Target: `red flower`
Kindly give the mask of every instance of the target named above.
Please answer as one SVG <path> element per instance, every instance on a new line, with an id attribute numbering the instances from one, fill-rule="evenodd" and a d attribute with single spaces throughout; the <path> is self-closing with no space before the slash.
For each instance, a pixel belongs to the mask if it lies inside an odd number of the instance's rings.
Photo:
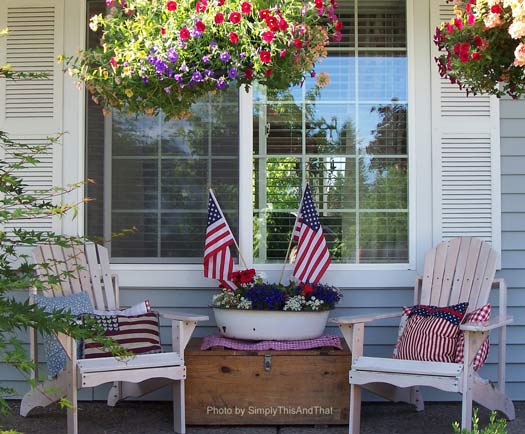
<path id="1" fill-rule="evenodd" d="M 114 57 L 111 57 L 110 62 L 109 60 L 110 65 L 114 68 L 117 68 L 118 67 L 118 63 Z"/>
<path id="2" fill-rule="evenodd" d="M 237 44 L 239 39 L 238 34 L 234 32 L 230 32 L 229 35 L 229 39 L 232 44 Z"/>
<path id="3" fill-rule="evenodd" d="M 262 50 L 259 55 L 260 59 L 263 63 L 267 63 L 271 62 L 271 54 L 270 52 L 266 50 Z"/>
<path id="4" fill-rule="evenodd" d="M 315 0 L 315 7 L 318 9 L 320 9 L 324 7 L 324 3 L 323 0 Z"/>
<path id="5" fill-rule="evenodd" d="M 301 49 L 303 45 L 302 41 L 296 38 L 295 40 L 294 38 L 294 44 L 297 49 Z"/>
<path id="6" fill-rule="evenodd" d="M 229 21 L 235 24 L 239 23 L 241 20 L 241 15 L 239 12 L 235 11 L 229 14 Z"/>
<path id="7" fill-rule="evenodd" d="M 206 26 L 202 21 L 198 20 L 195 24 L 195 27 L 197 31 L 201 32 L 201 33 L 205 31 L 206 27 Z"/>
<path id="8" fill-rule="evenodd" d="M 275 32 L 279 30 L 279 23 L 276 18 L 272 16 L 269 16 L 265 19 L 266 23 L 270 29 L 271 30 Z"/>
<path id="9" fill-rule="evenodd" d="M 446 27 L 447 31 L 449 34 L 453 34 L 454 33 L 454 29 L 453 25 L 449 22 L 447 22 Z"/>
<path id="10" fill-rule="evenodd" d="M 342 21 L 338 20 L 335 24 L 335 28 L 337 31 L 341 31 L 343 27 L 343 25 Z"/>
<path id="11" fill-rule="evenodd" d="M 266 70 L 265 73 L 265 77 L 270 77 L 271 73 L 272 75 L 273 69 L 274 68 L 270 68 Z"/>
<path id="12" fill-rule="evenodd" d="M 160 31 L 161 35 L 166 35 L 166 29 L 162 27 L 161 27 Z"/>
<path id="13" fill-rule="evenodd" d="M 260 20 L 265 19 L 270 16 L 270 13 L 268 9 L 261 9 L 259 12 L 259 18 L 262 19 Z"/>
<path id="14" fill-rule="evenodd" d="M 225 1 L 226 0 L 218 0 L 217 2 L 218 6 L 220 6 L 224 5 Z"/>
<path id="15" fill-rule="evenodd" d="M 247 269 L 240 272 L 240 283 L 243 284 L 252 283 L 255 275 L 255 270 L 253 269 Z"/>
<path id="16" fill-rule="evenodd" d="M 283 58 L 286 56 L 287 52 L 286 48 L 285 50 L 284 48 L 279 54 L 280 57 Z"/>
<path id="17" fill-rule="evenodd" d="M 459 55 L 461 51 L 461 43 L 456 43 L 453 50 L 456 55 Z"/>
<path id="18" fill-rule="evenodd" d="M 313 69 L 310 73 L 310 75 L 313 79 L 316 75 L 316 73 Z"/>
<path id="19" fill-rule="evenodd" d="M 482 46 L 483 44 L 483 40 L 480 36 L 476 36 L 474 39 L 474 43 L 478 48 Z"/>
<path id="20" fill-rule="evenodd" d="M 244 72 L 246 79 L 251 80 L 253 77 L 253 69 L 249 67 L 247 67 L 244 71 Z"/>
<path id="21" fill-rule="evenodd" d="M 304 295 L 307 295 L 313 292 L 314 290 L 314 289 L 313 285 L 307 284 L 303 284 L 302 286 Z"/>
<path id="22" fill-rule="evenodd" d="M 177 3 L 174 1 L 168 1 L 166 5 L 166 6 L 169 11 L 175 11 L 177 8 Z"/>
<path id="23" fill-rule="evenodd" d="M 196 12 L 205 12 L 207 7 L 207 0 L 199 0 L 201 1 L 197 1 L 195 8 Z"/>
<path id="24" fill-rule="evenodd" d="M 465 43 L 461 43 L 461 46 L 460 51 L 464 52 L 468 52 L 469 51 L 471 47 L 469 42 L 463 42 Z"/>
<path id="25" fill-rule="evenodd" d="M 286 20 L 281 18 L 279 22 L 279 29 L 282 31 L 286 31 L 288 28 L 288 24 Z"/>
<path id="26" fill-rule="evenodd" d="M 494 4 L 491 8 L 491 12 L 496 14 L 500 14 L 502 11 L 503 10 L 500 4 Z"/>
<path id="27" fill-rule="evenodd" d="M 184 27 L 184 28 L 181 29 L 179 33 L 181 40 L 185 41 L 185 40 L 189 39 L 190 35 L 190 33 L 188 29 Z"/>
<path id="28" fill-rule="evenodd" d="M 241 9 L 244 14 L 250 14 L 251 10 L 251 6 L 250 3 L 246 2 L 243 2 L 241 5 Z"/>
<path id="29" fill-rule="evenodd" d="M 271 43 L 274 38 L 274 33 L 271 31 L 267 31 L 262 34 L 262 38 L 265 42 L 270 43 Z"/>
<path id="30" fill-rule="evenodd" d="M 461 30 L 463 27 L 463 22 L 462 18 L 458 18 L 460 17 L 454 19 L 454 24 L 458 30 Z"/>
<path id="31" fill-rule="evenodd" d="M 459 57 L 460 61 L 466 63 L 464 62 L 468 62 L 470 59 L 470 57 L 468 51 L 461 51 Z"/>
<path id="32" fill-rule="evenodd" d="M 215 15 L 214 20 L 216 24 L 220 24 L 224 22 L 224 15 L 220 12 Z"/>
<path id="33" fill-rule="evenodd" d="M 473 58 L 471 59 L 477 61 L 481 59 L 481 55 L 480 53 L 476 51 L 477 52 L 473 52 L 471 57 Z"/>

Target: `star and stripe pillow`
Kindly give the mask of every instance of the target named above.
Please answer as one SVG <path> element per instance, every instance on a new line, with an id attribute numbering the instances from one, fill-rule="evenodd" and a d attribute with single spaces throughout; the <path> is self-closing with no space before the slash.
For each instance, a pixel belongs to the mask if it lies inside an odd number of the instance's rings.
<path id="1" fill-rule="evenodd" d="M 150 312 L 144 314 L 132 316 L 114 315 L 89 315 L 100 326 L 105 330 L 104 335 L 112 339 L 129 352 L 136 354 L 161 353 L 160 337 L 159 318 L 157 312 Z M 83 346 L 83 357 L 87 359 L 90 358 L 111 357 L 112 353 L 97 342 L 91 339 L 85 339 Z"/>
<path id="2" fill-rule="evenodd" d="M 444 307 L 440 307 L 429 305 L 415 305 L 411 310 L 403 330 L 398 340 L 394 353 L 394 358 L 411 360 L 445 362 L 455 362 L 459 331 L 459 327 L 463 320 L 469 303 L 460 303 L 455 305 Z"/>

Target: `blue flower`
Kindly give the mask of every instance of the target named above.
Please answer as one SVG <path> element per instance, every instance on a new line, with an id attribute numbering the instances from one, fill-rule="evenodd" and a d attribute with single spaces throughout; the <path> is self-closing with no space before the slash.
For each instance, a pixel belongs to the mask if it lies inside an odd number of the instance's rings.
<path id="1" fill-rule="evenodd" d="M 148 63 L 152 64 L 152 65 L 156 64 L 156 63 L 158 59 L 157 57 L 152 55 L 148 55 L 147 58 Z"/>
<path id="2" fill-rule="evenodd" d="M 206 55 L 202 57 L 203 64 L 204 63 L 209 63 L 210 59 L 209 56 Z"/>
<path id="3" fill-rule="evenodd" d="M 192 76 L 191 80 L 195 82 L 202 82 L 204 79 L 200 71 L 194 71 L 192 75 Z"/>
<path id="4" fill-rule="evenodd" d="M 209 45 L 210 50 L 215 51 L 218 47 L 218 43 L 215 41 L 211 41 Z"/>
<path id="5" fill-rule="evenodd" d="M 221 76 L 217 81 L 216 86 L 219 89 L 224 89 L 226 87 L 227 83 L 224 77 Z"/>
<path id="6" fill-rule="evenodd" d="M 175 74 L 173 78 L 180 84 L 181 82 L 182 84 L 183 79 L 182 74 Z"/>
<path id="7" fill-rule="evenodd" d="M 255 310 L 282 310 L 286 301 L 286 294 L 279 288 L 274 285 L 264 283 L 260 284 L 256 283 L 251 288 L 247 290 L 244 296 L 246 299 L 252 302 L 252 308 Z"/>
<path id="8" fill-rule="evenodd" d="M 150 83 L 149 82 L 149 81 L 148 77 L 144 76 L 145 77 L 142 77 L 143 82 L 146 84 Z"/>
<path id="9" fill-rule="evenodd" d="M 196 38 L 200 38 L 202 36 L 202 32 L 199 31 L 195 28 L 193 28 L 190 33 L 192 37 Z"/>
<path id="10" fill-rule="evenodd" d="M 222 62 L 227 62 L 229 61 L 231 57 L 229 53 L 230 52 L 225 51 L 221 53 L 219 57 Z"/>
<path id="11" fill-rule="evenodd" d="M 205 76 L 210 77 L 214 77 L 215 75 L 214 71 L 207 69 L 204 72 Z"/>
<path id="12" fill-rule="evenodd" d="M 238 73 L 237 69 L 235 67 L 231 67 L 228 72 L 228 77 L 231 79 L 235 79 L 237 77 Z"/>
<path id="13" fill-rule="evenodd" d="M 174 47 L 172 47 L 167 50 L 167 52 L 168 60 L 172 63 L 176 63 L 178 60 L 179 56 L 177 52 Z"/>

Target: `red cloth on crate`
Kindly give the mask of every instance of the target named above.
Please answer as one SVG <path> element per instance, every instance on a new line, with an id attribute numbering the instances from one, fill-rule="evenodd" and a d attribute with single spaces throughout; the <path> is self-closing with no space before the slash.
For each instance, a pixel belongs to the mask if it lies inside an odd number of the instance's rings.
<path id="1" fill-rule="evenodd" d="M 338 336 L 324 335 L 314 339 L 289 341 L 275 341 L 271 340 L 259 341 L 251 341 L 227 338 L 220 335 L 205 336 L 201 345 L 201 350 L 207 350 L 214 347 L 221 347 L 238 350 L 254 351 L 275 350 L 281 351 L 292 350 L 303 350 L 324 347 L 333 347 L 342 350 L 341 340 Z"/>

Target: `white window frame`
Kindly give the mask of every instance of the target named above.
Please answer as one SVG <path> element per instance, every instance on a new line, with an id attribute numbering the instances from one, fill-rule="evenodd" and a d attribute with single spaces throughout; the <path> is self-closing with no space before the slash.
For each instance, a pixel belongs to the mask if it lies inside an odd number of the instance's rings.
<path id="1" fill-rule="evenodd" d="M 431 62 L 429 33 L 429 1 L 407 0 L 408 111 L 409 223 L 409 262 L 402 264 L 332 264 L 323 280 L 343 288 L 390 287 L 412 287 L 417 273 L 421 271 L 425 251 L 432 246 L 431 111 L 430 82 Z M 247 93 L 241 88 L 239 95 L 240 110 L 239 199 L 239 245 L 249 266 L 253 264 L 253 211 L 252 196 L 253 104 L 251 92 Z M 162 263 L 154 264 L 120 263 L 111 265 L 119 274 L 121 286 L 149 288 L 153 287 L 206 288 L 216 287 L 216 282 L 202 278 L 202 264 L 174 264 Z M 85 140 L 82 138 L 76 152 L 64 153 L 64 185 L 84 178 L 84 152 Z M 257 270 L 264 272 L 269 280 L 277 280 L 283 265 L 278 264 L 257 264 Z M 75 223 L 67 222 L 63 224 L 63 232 L 82 234 L 84 230 L 82 218 Z M 78 37 L 79 45 L 86 37 L 81 24 Z M 76 107 L 80 106 L 80 118 L 85 118 L 85 108 L 81 100 Z M 84 22 L 85 6 L 80 6 L 80 13 L 80 22 Z M 82 135 L 84 127 L 78 126 L 78 137 Z M 291 275 L 289 271 L 284 274 L 285 280 Z M 75 31 L 72 26 L 68 26 L 71 32 Z M 84 99 L 77 96 L 75 100 Z"/>

